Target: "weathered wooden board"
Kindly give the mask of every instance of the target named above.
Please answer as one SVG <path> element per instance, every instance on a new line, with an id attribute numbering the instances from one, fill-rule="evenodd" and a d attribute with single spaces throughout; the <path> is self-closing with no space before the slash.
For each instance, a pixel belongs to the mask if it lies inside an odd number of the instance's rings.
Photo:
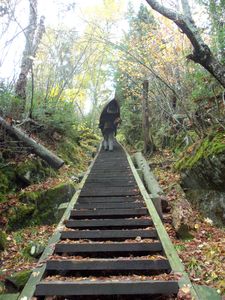
<path id="1" fill-rule="evenodd" d="M 176 294 L 178 291 L 178 283 L 175 281 L 129 281 L 112 282 L 92 281 L 84 281 L 80 282 L 42 282 L 38 284 L 36 289 L 35 296 L 42 296 L 44 295 L 49 296 L 53 295 L 64 296 L 87 295 L 133 295 L 150 294 L 148 295 L 157 294 Z"/>
<path id="2" fill-rule="evenodd" d="M 46 271 L 65 271 L 100 270 L 108 271 L 115 270 L 119 271 L 123 270 L 130 270 L 134 271 L 139 270 L 169 270 L 170 266 L 167 260 L 159 260 L 137 259 L 128 260 L 122 259 L 98 259 L 76 260 L 69 259 L 67 260 L 50 260 L 47 262 Z"/>
<path id="3" fill-rule="evenodd" d="M 116 227 L 124 227 L 128 228 L 135 227 L 147 227 L 152 225 L 153 224 L 151 220 L 149 219 L 105 219 L 77 220 L 72 220 L 70 219 L 65 222 L 66 227 L 71 228 L 77 228 L 75 229 L 82 228 L 82 229 L 89 228 L 93 228 L 98 227 L 96 228 L 107 227 L 113 228 Z"/>
<path id="4" fill-rule="evenodd" d="M 125 239 L 134 238 L 134 239 L 138 237 L 143 238 L 157 238 L 156 230 L 154 229 L 150 230 L 146 230 L 138 229 L 140 230 L 131 229 L 129 230 L 101 230 L 103 231 L 97 230 L 83 230 L 63 231 L 61 233 L 61 239 L 94 239 L 103 240 L 107 239 L 111 240 L 116 239 Z"/>
<path id="5" fill-rule="evenodd" d="M 124 209 L 120 208 L 122 209 L 100 209 L 93 211 L 81 211 L 73 209 L 71 212 L 71 217 L 81 218 L 92 217 L 92 218 L 99 217 L 113 217 L 111 216 L 118 218 L 122 216 L 126 217 L 129 216 L 134 216 L 134 217 L 147 215 L 147 209 L 145 208 L 128 209 Z"/>
<path id="6" fill-rule="evenodd" d="M 113 243 L 94 243 L 72 244 L 56 244 L 55 252 L 58 253 L 111 253 L 115 253 L 119 252 L 119 254 L 125 252 L 128 254 L 130 253 L 139 252 L 137 253 L 145 252 L 143 253 L 150 252 L 158 252 L 162 251 L 162 246 L 160 242 L 148 243 L 122 243 L 115 242 Z"/>

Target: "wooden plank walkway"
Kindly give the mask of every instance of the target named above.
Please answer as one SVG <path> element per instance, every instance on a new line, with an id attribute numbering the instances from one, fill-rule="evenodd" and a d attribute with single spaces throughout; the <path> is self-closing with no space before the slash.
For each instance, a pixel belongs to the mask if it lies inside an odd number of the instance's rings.
<path id="1" fill-rule="evenodd" d="M 38 299 L 44 299 L 50 296 L 56 299 L 110 299 L 114 300 L 137 299 L 176 299 L 179 288 L 185 285 L 189 285 L 193 299 L 201 299 L 192 286 L 162 224 L 160 219 L 129 157 L 120 145 L 116 144 L 115 150 L 111 152 L 100 151 L 82 182 L 83 187 L 73 198 L 45 252 L 41 258 L 40 265 L 34 272 L 18 299 L 29 300 L 34 296 Z M 180 278 L 169 273 L 172 271 L 180 273 Z"/>

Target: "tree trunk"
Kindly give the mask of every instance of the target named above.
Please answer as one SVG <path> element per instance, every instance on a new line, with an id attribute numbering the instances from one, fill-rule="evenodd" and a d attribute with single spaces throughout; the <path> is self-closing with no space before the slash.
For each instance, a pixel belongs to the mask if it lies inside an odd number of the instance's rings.
<path id="1" fill-rule="evenodd" d="M 173 21 L 182 31 L 186 35 L 190 41 L 193 47 L 193 53 L 187 56 L 187 58 L 192 60 L 197 63 L 201 65 L 213 75 L 220 83 L 225 88 L 225 66 L 223 65 L 215 58 L 207 44 L 205 44 L 200 35 L 197 27 L 194 22 L 194 21 L 190 15 L 190 10 L 188 5 L 186 5 L 186 1 L 183 0 L 182 3 L 184 10 L 188 15 L 184 15 L 179 13 L 160 4 L 155 0 L 146 0 L 147 3 L 155 10 L 167 18 Z"/>
<path id="2" fill-rule="evenodd" d="M 10 135 L 16 138 L 20 141 L 27 145 L 29 148 L 30 146 L 31 151 L 40 157 L 44 160 L 52 167 L 56 169 L 59 169 L 64 163 L 64 161 L 51 152 L 43 146 L 39 144 L 34 140 L 21 131 L 15 127 L 7 123 L 4 119 L 0 117 L 0 124 L 8 133 Z"/>
<path id="3" fill-rule="evenodd" d="M 154 150 L 154 146 L 151 135 L 150 134 L 150 130 L 149 113 L 148 94 L 149 83 L 146 79 L 143 83 L 143 89 L 142 108 L 142 126 L 144 145 L 144 153 L 152 153 Z"/>
<path id="4" fill-rule="evenodd" d="M 43 15 L 40 19 L 39 25 L 37 25 L 37 0 L 29 0 L 30 4 L 30 9 L 29 24 L 27 28 L 24 32 L 26 40 L 26 42 L 21 65 L 21 70 L 17 81 L 15 87 L 15 94 L 21 101 L 18 106 L 18 110 L 16 118 L 22 119 L 22 114 L 24 113 L 26 104 L 26 89 L 27 85 L 28 75 L 32 68 L 33 62 L 39 45 L 43 34 L 45 32 L 44 21 Z"/>

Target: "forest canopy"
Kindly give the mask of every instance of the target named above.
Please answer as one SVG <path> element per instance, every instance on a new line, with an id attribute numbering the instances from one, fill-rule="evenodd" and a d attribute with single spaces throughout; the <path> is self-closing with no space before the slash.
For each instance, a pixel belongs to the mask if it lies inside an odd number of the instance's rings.
<path id="1" fill-rule="evenodd" d="M 220 124 L 224 105 L 223 82 L 217 78 L 224 68 L 224 1 L 170 1 L 163 7 L 158 5 L 156 1 L 119 1 L 113 0 L 95 1 L 88 5 L 80 1 L 50 1 L 46 4 L 36 0 L 22 1 L 12 0 L 10 1 L 1 1 L 1 62 L 0 66 L 1 84 L 1 116 L 21 121 L 29 117 L 50 127 L 57 127 L 59 131 L 66 131 L 82 122 L 87 122 L 92 129 L 96 128 L 102 106 L 116 95 L 121 103 L 124 119 L 121 132 L 128 143 L 132 141 L 138 143 L 143 140 L 142 119 L 141 113 L 142 107 L 143 81 L 149 81 L 147 106 L 151 128 L 149 143 L 153 142 L 153 137 L 163 143 L 162 133 L 170 130 L 177 126 L 185 131 L 189 125 L 198 136 L 204 136 L 207 124 Z M 201 60 L 207 60 L 203 50 L 208 48 L 218 69 L 214 75 Z M 176 12 L 177 20 L 173 19 Z"/>

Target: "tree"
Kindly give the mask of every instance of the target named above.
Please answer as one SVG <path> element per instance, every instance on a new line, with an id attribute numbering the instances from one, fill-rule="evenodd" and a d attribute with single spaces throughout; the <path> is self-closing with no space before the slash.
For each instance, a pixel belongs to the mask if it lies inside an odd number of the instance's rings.
<path id="1" fill-rule="evenodd" d="M 35 57 L 40 43 L 44 32 L 45 32 L 44 19 L 43 15 L 40 19 L 39 24 L 37 24 L 37 0 L 29 0 L 30 13 L 29 14 L 29 25 L 24 31 L 25 36 L 26 40 L 25 47 L 23 54 L 21 66 L 21 70 L 15 87 L 15 93 L 18 98 L 21 99 L 21 103 L 19 103 L 19 118 L 21 118 L 25 110 L 26 100 L 26 92 L 28 77 L 29 72 L 32 71 L 33 61 Z"/>
<path id="2" fill-rule="evenodd" d="M 179 13 L 160 4 L 155 0 L 145 0 L 152 8 L 167 18 L 173 21 L 182 31 L 186 35 L 190 41 L 193 47 L 193 53 L 187 56 L 187 58 L 192 60 L 197 63 L 203 66 L 207 70 L 220 82 L 223 87 L 225 87 L 225 66 L 221 64 L 211 51 L 208 45 L 204 42 L 194 21 L 191 15 L 189 5 L 187 0 L 182 0 L 182 4 L 184 12 L 184 14 Z"/>

